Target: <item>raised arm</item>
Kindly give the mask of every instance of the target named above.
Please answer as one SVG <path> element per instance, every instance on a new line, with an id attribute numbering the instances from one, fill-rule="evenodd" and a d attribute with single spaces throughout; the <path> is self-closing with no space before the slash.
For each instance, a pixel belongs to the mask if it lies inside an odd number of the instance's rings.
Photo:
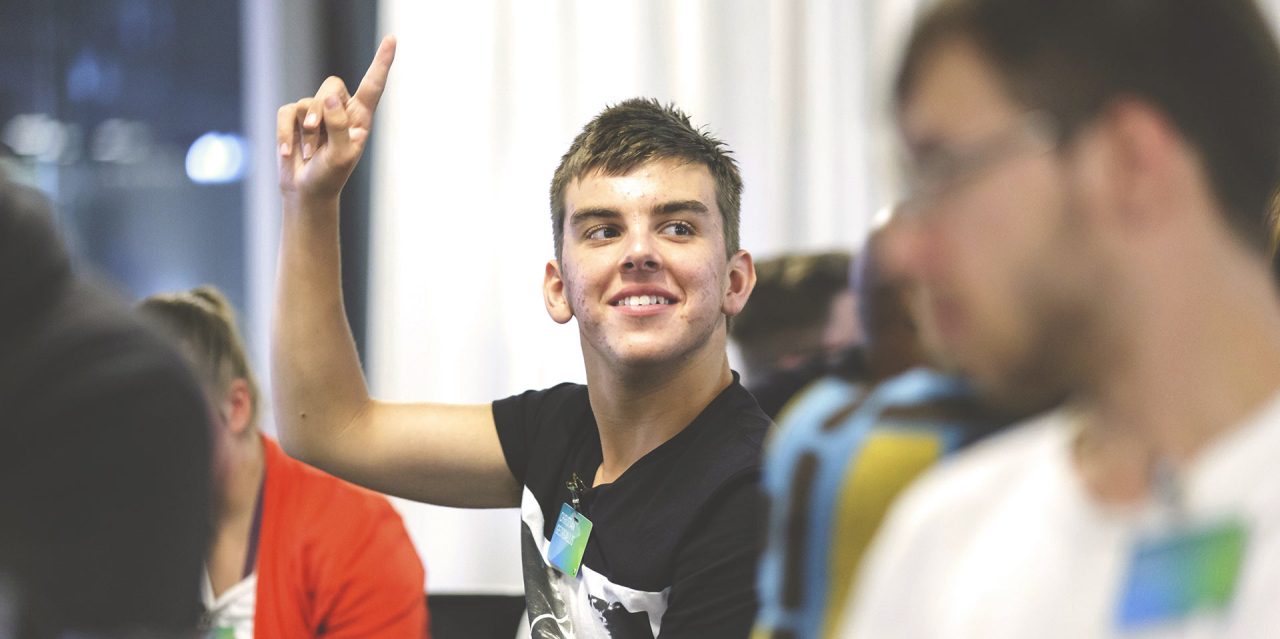
<path id="1" fill-rule="evenodd" d="M 395 39 L 384 38 L 370 67 L 353 97 L 337 76 L 326 79 L 315 96 L 282 107 L 278 114 L 279 181 L 283 200 L 283 217 L 271 348 L 272 364 L 271 386 L 282 443 L 289 454 L 346 479 L 386 493 L 437 504 L 474 507 L 517 506 L 520 486 L 507 467 L 489 405 L 387 404 L 370 398 L 344 311 L 340 281 L 339 195 L 368 142 L 373 116 L 383 92 L 395 53 Z"/>

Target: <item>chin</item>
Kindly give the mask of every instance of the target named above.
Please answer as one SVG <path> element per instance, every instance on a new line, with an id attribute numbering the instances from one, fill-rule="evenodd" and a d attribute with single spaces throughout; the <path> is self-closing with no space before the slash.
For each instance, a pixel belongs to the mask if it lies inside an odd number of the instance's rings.
<path id="1" fill-rule="evenodd" d="M 646 367 L 669 363 L 675 358 L 669 350 L 665 349 L 628 349 L 618 353 L 616 359 L 618 364 L 631 367 Z"/>
<path id="2" fill-rule="evenodd" d="M 688 344 L 672 343 L 661 341 L 650 341 L 646 340 L 638 343 L 629 343 L 621 345 L 613 351 L 615 355 L 614 359 L 618 364 L 626 366 L 641 367 L 672 363 L 686 358 L 697 348 L 690 348 Z"/>

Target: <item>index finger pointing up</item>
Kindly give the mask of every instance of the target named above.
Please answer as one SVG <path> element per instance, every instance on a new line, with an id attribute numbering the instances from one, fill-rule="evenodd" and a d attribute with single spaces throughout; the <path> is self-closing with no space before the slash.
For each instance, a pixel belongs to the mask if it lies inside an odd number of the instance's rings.
<path id="1" fill-rule="evenodd" d="M 376 108 L 385 88 L 390 69 L 395 56 L 396 46 L 396 40 L 394 36 L 388 35 L 382 41 L 371 64 L 357 89 L 354 98 L 372 113 Z"/>

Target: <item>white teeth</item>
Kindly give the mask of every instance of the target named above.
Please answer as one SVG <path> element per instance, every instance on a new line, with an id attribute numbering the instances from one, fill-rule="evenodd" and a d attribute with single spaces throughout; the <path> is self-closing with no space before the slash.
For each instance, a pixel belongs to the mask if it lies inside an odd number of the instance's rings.
<path id="1" fill-rule="evenodd" d="M 639 296 L 630 296 L 622 299 L 614 304 L 618 306 L 633 306 L 660 305 L 665 305 L 673 303 L 669 299 L 661 296 L 641 295 Z"/>

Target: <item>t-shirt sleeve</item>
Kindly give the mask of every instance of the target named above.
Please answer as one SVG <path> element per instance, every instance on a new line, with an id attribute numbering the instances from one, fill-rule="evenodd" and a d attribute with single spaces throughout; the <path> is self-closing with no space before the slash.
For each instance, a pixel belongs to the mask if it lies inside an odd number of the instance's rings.
<path id="1" fill-rule="evenodd" d="M 725 485 L 720 494 L 691 525 L 689 533 L 678 549 L 675 574 L 662 624 L 661 639 L 704 637 L 748 637 L 757 611 L 756 570 L 760 551 L 764 498 L 760 491 L 758 470 L 753 469 L 742 473 Z"/>
<path id="2" fill-rule="evenodd" d="M 543 390 L 532 390 L 492 402 L 492 411 L 497 431 L 506 461 L 514 477 L 524 485 L 527 474 L 528 461 L 535 442 L 545 424 L 553 420 L 556 413 L 571 394 L 584 387 L 567 383 Z"/>

